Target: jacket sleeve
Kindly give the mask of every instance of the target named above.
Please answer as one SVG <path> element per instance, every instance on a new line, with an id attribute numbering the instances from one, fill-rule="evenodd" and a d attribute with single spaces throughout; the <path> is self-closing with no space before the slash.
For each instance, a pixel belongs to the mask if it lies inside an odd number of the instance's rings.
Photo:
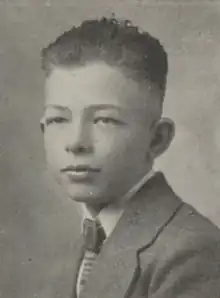
<path id="1" fill-rule="evenodd" d="M 164 250 L 160 250 L 160 253 L 155 262 L 151 274 L 150 283 L 148 280 L 148 288 L 143 297 L 154 298 L 220 298 L 220 242 L 215 239 L 207 237 L 206 239 L 202 238 L 203 239 L 190 240 L 176 244 L 175 241 L 168 244 Z"/>

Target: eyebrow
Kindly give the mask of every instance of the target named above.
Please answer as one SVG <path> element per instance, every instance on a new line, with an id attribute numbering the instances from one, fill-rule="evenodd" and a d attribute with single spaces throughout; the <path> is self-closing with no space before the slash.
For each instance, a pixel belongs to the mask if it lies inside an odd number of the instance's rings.
<path id="1" fill-rule="evenodd" d="M 93 110 L 104 110 L 111 109 L 118 110 L 118 111 L 122 110 L 122 108 L 116 105 L 110 104 L 99 104 L 95 105 L 91 105 L 90 108 Z"/>
<path id="2" fill-rule="evenodd" d="M 45 106 L 45 110 L 49 109 L 47 108 L 57 109 L 61 111 L 65 111 L 70 109 L 66 106 L 59 105 L 55 104 L 49 104 Z"/>
<path id="3" fill-rule="evenodd" d="M 122 109 L 122 108 L 116 105 L 110 104 L 97 104 L 95 105 L 91 105 L 87 107 L 87 109 L 96 110 L 102 110 L 113 109 L 119 111 L 123 110 Z M 71 111 L 70 110 L 67 106 L 65 106 L 54 104 L 49 104 L 45 106 L 45 111 L 48 108 L 57 109 L 61 111 L 65 111 L 67 110 Z"/>

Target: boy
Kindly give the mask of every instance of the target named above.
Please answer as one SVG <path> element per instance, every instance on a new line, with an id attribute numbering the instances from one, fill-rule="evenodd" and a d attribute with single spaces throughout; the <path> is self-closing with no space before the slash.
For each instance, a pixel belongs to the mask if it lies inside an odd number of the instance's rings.
<path id="1" fill-rule="evenodd" d="M 74 289 L 71 297 L 90 298 L 120 298 L 124 297 L 139 298 L 197 298 L 220 297 L 220 232 L 215 226 L 176 196 L 166 181 L 162 173 L 152 171 L 154 159 L 163 153 L 169 146 L 174 135 L 174 125 L 172 121 L 161 116 L 168 68 L 167 55 L 159 41 L 147 33 L 142 32 L 129 21 L 121 22 L 113 18 L 96 20 L 89 20 L 65 33 L 42 51 L 43 69 L 46 75 L 45 94 L 46 99 L 45 114 L 41 122 L 44 138 L 48 164 L 55 178 L 64 188 L 68 196 L 81 204 L 83 212 L 82 234 L 78 243 L 79 249 L 74 252 L 77 260 L 73 260 L 75 277 L 73 283 Z"/>

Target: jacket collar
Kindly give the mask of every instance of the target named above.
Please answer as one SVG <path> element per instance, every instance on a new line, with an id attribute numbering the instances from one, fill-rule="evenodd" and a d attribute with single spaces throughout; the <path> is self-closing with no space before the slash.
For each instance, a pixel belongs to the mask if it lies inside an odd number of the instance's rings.
<path id="1" fill-rule="evenodd" d="M 139 272 L 138 261 L 139 253 L 151 245 L 169 222 L 173 218 L 180 208 L 182 203 L 173 192 L 166 181 L 162 173 L 158 172 L 140 189 L 129 203 L 112 234 L 107 240 L 95 264 L 85 287 L 80 294 L 80 298 L 103 298 L 128 297 L 129 292 L 132 291 L 132 286 L 138 278 Z"/>

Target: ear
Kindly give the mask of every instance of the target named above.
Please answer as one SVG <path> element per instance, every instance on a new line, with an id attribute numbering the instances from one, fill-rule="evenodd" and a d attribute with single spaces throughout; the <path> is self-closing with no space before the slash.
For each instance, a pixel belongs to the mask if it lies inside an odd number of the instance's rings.
<path id="1" fill-rule="evenodd" d="M 170 145 L 175 134 L 175 127 L 174 123 L 171 119 L 167 118 L 162 118 L 154 124 L 153 129 L 153 134 L 151 144 L 150 146 L 151 150 L 150 149 L 152 159 L 154 159 L 164 153 Z"/>
<path id="2" fill-rule="evenodd" d="M 44 133 L 45 129 L 45 120 L 43 116 L 40 121 L 40 128 L 42 133 Z"/>

